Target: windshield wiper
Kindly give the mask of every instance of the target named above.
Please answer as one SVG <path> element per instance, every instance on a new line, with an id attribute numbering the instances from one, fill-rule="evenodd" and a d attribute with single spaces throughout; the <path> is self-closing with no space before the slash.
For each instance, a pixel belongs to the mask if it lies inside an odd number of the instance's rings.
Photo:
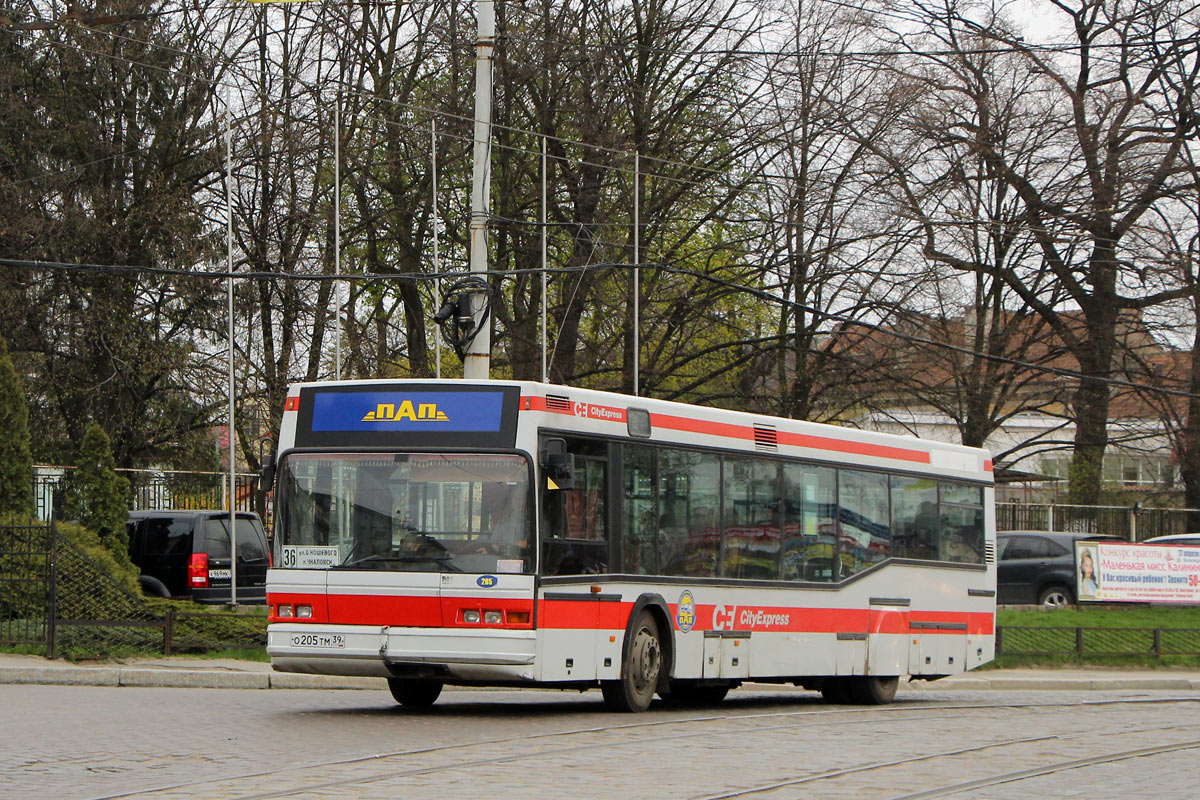
<path id="1" fill-rule="evenodd" d="M 446 567 L 448 571 L 461 572 L 462 570 L 448 562 L 454 557 L 451 553 L 439 554 L 403 554 L 402 553 L 379 553 L 366 556 L 334 566 L 332 569 L 349 569 L 360 565 L 372 563 L 416 563 L 428 561 L 439 564 Z"/>
<path id="2" fill-rule="evenodd" d="M 419 562 L 428 561 L 440 564 L 448 569 L 448 571 L 459 572 L 463 571 L 459 568 L 449 563 L 454 558 L 453 554 L 448 553 L 443 555 L 399 555 L 391 557 L 389 561 L 410 562 Z"/>

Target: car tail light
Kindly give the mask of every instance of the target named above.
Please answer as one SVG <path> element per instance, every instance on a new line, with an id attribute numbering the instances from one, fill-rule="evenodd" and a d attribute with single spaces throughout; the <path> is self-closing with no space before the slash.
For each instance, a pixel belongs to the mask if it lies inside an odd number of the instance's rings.
<path id="1" fill-rule="evenodd" d="M 208 557 L 206 553 L 194 553 L 190 558 L 188 564 L 188 583 L 190 587 L 197 588 L 207 588 L 209 584 L 208 573 Z"/>
<path id="2" fill-rule="evenodd" d="M 268 567 L 273 569 L 273 551 L 269 550 L 267 551 L 268 558 Z"/>

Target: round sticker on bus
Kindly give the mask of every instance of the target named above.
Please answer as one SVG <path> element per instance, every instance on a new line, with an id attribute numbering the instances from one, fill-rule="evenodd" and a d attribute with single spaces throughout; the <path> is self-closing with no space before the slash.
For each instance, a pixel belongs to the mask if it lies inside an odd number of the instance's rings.
<path id="1" fill-rule="evenodd" d="M 696 621 L 696 609 L 694 599 L 689 589 L 685 590 L 681 595 L 677 606 L 676 621 L 679 629 L 683 632 L 689 632 L 693 627 Z"/>
<path id="2" fill-rule="evenodd" d="M 497 586 L 499 581 L 497 577 L 493 575 L 481 575 L 477 580 L 477 585 L 483 588 L 491 588 Z"/>

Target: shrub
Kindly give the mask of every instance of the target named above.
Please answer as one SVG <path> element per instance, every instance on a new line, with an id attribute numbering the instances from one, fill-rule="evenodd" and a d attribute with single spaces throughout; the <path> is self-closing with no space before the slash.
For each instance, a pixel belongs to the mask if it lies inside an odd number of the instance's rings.
<path id="1" fill-rule="evenodd" d="M 112 577 L 121 588 L 137 597 L 141 597 L 141 589 L 138 580 L 141 571 L 129 559 L 127 546 L 123 552 L 124 558 L 117 558 L 102 539 L 98 532 L 77 524 L 67 523 L 57 523 L 57 529 L 60 534 L 74 544 L 104 573 Z"/>
<path id="2" fill-rule="evenodd" d="M 17 515 L 33 514 L 33 469 L 28 426 L 28 410 L 21 382 L 9 354 L 4 339 L 0 337 L 0 512 L 0 518 Z"/>
<path id="3" fill-rule="evenodd" d="M 129 558 L 129 545 L 126 524 L 129 508 L 129 481 L 115 472 L 110 440 L 101 427 L 94 422 L 88 428 L 81 443 L 77 458 L 77 468 L 71 478 L 65 501 L 66 516 L 79 522 L 85 528 L 96 533 L 100 542 L 123 569 L 132 568 Z"/>

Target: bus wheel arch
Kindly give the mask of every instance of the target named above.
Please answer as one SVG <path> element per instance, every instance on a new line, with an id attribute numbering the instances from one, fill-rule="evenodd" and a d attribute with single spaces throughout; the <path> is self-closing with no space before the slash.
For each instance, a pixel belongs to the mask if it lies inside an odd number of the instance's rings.
<path id="1" fill-rule="evenodd" d="M 630 643 L 634 625 L 639 614 L 644 610 L 648 611 L 653 617 L 658 627 L 659 638 L 663 653 L 663 667 L 660 673 L 658 684 L 658 691 L 666 692 L 674 674 L 675 650 L 674 627 L 668 605 L 663 597 L 658 594 L 647 593 L 640 596 L 634 605 L 627 622 L 624 641 L 622 648 L 623 663 Z"/>
<path id="2" fill-rule="evenodd" d="M 606 701 L 616 710 L 631 711 L 644 710 L 654 693 L 665 693 L 673 674 L 675 646 L 673 630 L 667 605 L 661 596 L 656 594 L 644 594 L 635 602 L 628 617 L 621 650 L 620 679 L 601 683 Z M 639 698 L 634 696 L 632 684 L 636 682 L 628 673 L 631 660 L 631 648 L 638 647 L 644 649 L 648 644 L 652 649 L 656 643 L 658 651 L 655 655 L 660 659 L 654 688 Z M 652 625 L 645 625 L 646 620 L 652 621 Z M 647 641 L 652 637 L 656 642 Z"/>

